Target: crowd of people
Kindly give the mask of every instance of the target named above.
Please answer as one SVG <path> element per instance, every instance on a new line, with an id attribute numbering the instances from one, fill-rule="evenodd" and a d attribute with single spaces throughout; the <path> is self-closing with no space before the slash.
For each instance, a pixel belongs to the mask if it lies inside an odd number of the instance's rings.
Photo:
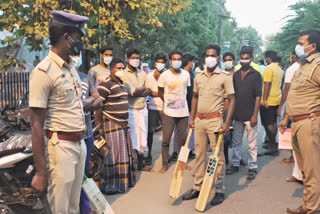
<path id="1" fill-rule="evenodd" d="M 198 197 L 205 174 L 208 147 L 214 152 L 219 133 L 224 133 L 224 144 L 221 148 L 217 170 L 216 193 L 210 203 L 214 206 L 222 203 L 225 198 L 224 174 L 238 173 L 240 165 L 248 165 L 247 180 L 254 180 L 257 174 L 258 140 L 257 126 L 259 115 L 266 134 L 263 155 L 278 155 L 279 151 L 276 137 L 279 126 L 282 133 L 291 120 L 295 165 L 292 176 L 287 181 L 298 181 L 304 184 L 304 194 L 303 205 L 296 209 L 287 209 L 288 213 L 319 213 L 320 205 L 319 131 L 320 101 L 320 67 L 320 32 L 313 30 L 301 33 L 298 43 L 290 58 L 291 66 L 284 72 L 281 67 L 281 58 L 272 50 L 264 52 L 265 66 L 254 63 L 254 49 L 249 46 L 242 47 L 239 54 L 240 62 L 237 66 L 236 55 L 230 52 L 222 53 L 219 44 L 209 44 L 203 51 L 204 64 L 200 64 L 198 58 L 190 54 L 172 51 L 167 58 L 166 53 L 158 53 L 154 59 L 155 70 L 148 72 L 144 71 L 139 50 L 133 48 L 126 51 L 126 62 L 113 56 L 113 50 L 110 46 L 100 48 L 100 63 L 89 70 L 88 75 L 77 71 L 81 64 L 80 52 L 83 46 L 82 37 L 86 35 L 82 27 L 89 18 L 53 10 L 53 19 L 49 28 L 49 35 L 51 47 L 48 56 L 37 65 L 30 77 L 30 94 L 29 105 L 31 110 L 33 150 L 37 172 L 32 184 L 38 190 L 43 191 L 47 189 L 49 202 L 54 213 L 91 213 L 90 203 L 81 189 L 83 175 L 89 171 L 89 161 L 93 146 L 92 111 L 101 137 L 105 138 L 107 149 L 104 153 L 104 162 L 100 172 L 99 187 L 104 194 L 126 193 L 136 182 L 136 170 L 152 172 L 152 149 L 154 133 L 162 126 L 161 158 L 162 166 L 158 173 L 166 173 L 170 161 L 176 160 L 180 149 L 185 143 L 189 129 L 195 129 L 190 145 L 190 158 L 195 158 L 195 176 L 193 189 L 183 196 L 183 200 L 190 200 Z M 242 141 L 245 130 L 247 134 L 249 158 L 247 164 L 242 157 Z M 174 133 L 174 152 L 169 156 L 169 146 Z M 278 115 L 284 118 L 280 124 L 276 123 Z M 282 112 L 287 102 L 286 112 Z M 229 161 L 229 149 L 232 153 Z"/>

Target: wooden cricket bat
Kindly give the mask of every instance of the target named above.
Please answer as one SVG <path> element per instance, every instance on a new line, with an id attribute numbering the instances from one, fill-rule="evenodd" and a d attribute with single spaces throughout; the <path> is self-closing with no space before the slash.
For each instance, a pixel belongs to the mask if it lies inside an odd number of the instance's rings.
<path id="1" fill-rule="evenodd" d="M 201 188 L 199 196 L 197 200 L 195 208 L 196 210 L 201 212 L 205 211 L 205 210 L 211 190 L 213 183 L 217 176 L 216 172 L 219 160 L 218 156 L 220 151 L 221 144 L 223 139 L 223 134 L 219 134 L 219 136 L 217 144 L 215 149 L 214 154 L 209 157 L 209 161 L 207 166 L 205 175 Z"/>
<path id="2" fill-rule="evenodd" d="M 178 198 L 180 194 L 182 184 L 184 173 L 185 167 L 186 169 L 187 162 L 189 155 L 190 150 L 189 147 L 189 143 L 192 135 L 193 129 L 189 129 L 189 133 L 186 141 L 184 146 L 181 149 L 179 155 L 178 160 L 175 167 L 173 178 L 171 182 L 169 193 L 169 196 L 174 199 Z"/>
<path id="3" fill-rule="evenodd" d="M 84 176 L 84 180 L 82 186 L 82 187 L 88 198 L 92 204 L 95 208 L 96 209 L 96 213 L 101 214 L 114 214 L 114 213 L 111 207 L 102 193 L 92 178 L 88 178 L 85 174 Z"/>

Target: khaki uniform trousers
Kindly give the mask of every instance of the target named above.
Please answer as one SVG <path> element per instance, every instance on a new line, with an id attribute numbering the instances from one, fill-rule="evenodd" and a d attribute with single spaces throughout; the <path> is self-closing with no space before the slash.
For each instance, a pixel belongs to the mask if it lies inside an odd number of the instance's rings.
<path id="1" fill-rule="evenodd" d="M 320 213 L 320 116 L 311 118 L 292 123 L 292 135 L 293 139 L 292 144 L 293 148 L 297 161 L 298 165 L 302 172 L 302 178 L 304 185 L 304 196 L 303 194 L 304 207 L 308 210 L 308 214 Z"/>
<path id="2" fill-rule="evenodd" d="M 218 135 L 214 133 L 222 126 L 222 120 L 217 122 L 217 118 L 208 120 L 206 119 L 200 120 L 198 117 L 195 122 L 195 143 L 196 163 L 195 180 L 194 184 L 193 189 L 200 191 L 203 181 L 207 165 L 207 159 L 208 140 L 209 138 L 211 148 L 213 153 L 215 151 L 216 145 L 218 139 Z M 225 191 L 224 181 L 225 171 L 225 159 L 223 149 L 223 142 L 220 148 L 219 156 L 219 160 L 216 173 L 217 173 L 217 177 L 215 185 L 217 193 L 224 193 Z"/>
<path id="3" fill-rule="evenodd" d="M 81 142 L 73 142 L 61 140 L 54 142 L 45 138 L 47 165 L 49 172 L 48 190 L 47 197 L 53 214 L 76 214 L 80 213 L 79 208 L 80 196 L 82 184 L 84 173 L 86 154 L 86 146 L 83 139 Z"/>

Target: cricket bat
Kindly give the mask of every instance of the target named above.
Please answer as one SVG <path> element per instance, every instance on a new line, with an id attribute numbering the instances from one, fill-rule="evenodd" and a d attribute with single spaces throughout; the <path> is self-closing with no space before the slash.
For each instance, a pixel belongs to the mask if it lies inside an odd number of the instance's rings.
<path id="1" fill-rule="evenodd" d="M 195 208 L 196 210 L 201 212 L 205 211 L 209 196 L 213 183 L 217 176 L 216 170 L 217 170 L 218 163 L 219 159 L 218 157 L 220 150 L 221 145 L 223 138 L 223 134 L 219 134 L 219 136 L 217 144 L 213 155 L 210 156 L 205 175 L 201 188 L 199 196 L 197 200 Z"/>
<path id="2" fill-rule="evenodd" d="M 93 179 L 89 178 L 85 175 L 84 176 L 84 180 L 82 186 L 82 187 L 88 198 L 94 207 L 95 207 L 97 214 L 114 214 L 114 213 L 111 207 L 102 193 L 96 184 Z"/>
<path id="3" fill-rule="evenodd" d="M 193 129 L 189 129 L 189 133 L 186 141 L 184 146 L 181 149 L 179 155 L 178 160 L 176 164 L 174 172 L 172 181 L 171 182 L 169 193 L 169 195 L 171 198 L 176 199 L 179 197 L 181 189 L 184 173 L 185 167 L 186 169 L 187 162 L 189 155 L 190 150 L 189 147 L 189 143 L 192 135 Z"/>

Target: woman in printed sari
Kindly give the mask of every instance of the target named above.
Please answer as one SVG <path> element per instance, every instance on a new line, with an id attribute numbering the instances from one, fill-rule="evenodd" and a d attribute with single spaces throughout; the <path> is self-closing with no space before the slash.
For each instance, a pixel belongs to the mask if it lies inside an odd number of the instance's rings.
<path id="1" fill-rule="evenodd" d="M 104 158 L 104 164 L 100 172 L 100 190 L 106 194 L 124 193 L 128 191 L 129 188 L 134 186 L 135 182 L 135 169 L 133 164 L 132 147 L 130 136 L 130 130 L 128 126 L 128 92 L 122 83 L 121 78 L 123 75 L 125 66 L 123 61 L 119 59 L 115 59 L 111 61 L 110 66 L 111 73 L 97 88 L 104 105 L 100 119 L 102 131 L 107 143 L 106 142 L 109 151 Z"/>

